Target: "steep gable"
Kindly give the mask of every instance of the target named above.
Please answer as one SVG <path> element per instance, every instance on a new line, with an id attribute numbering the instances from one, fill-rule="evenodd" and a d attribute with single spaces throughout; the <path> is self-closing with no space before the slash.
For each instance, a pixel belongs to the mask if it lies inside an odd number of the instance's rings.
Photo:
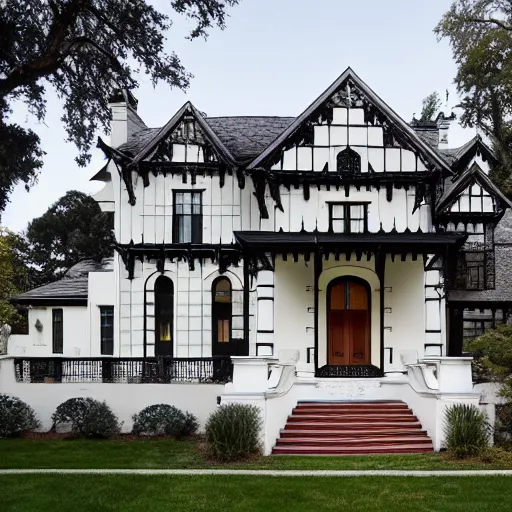
<path id="1" fill-rule="evenodd" d="M 135 156 L 130 165 L 135 166 L 143 162 L 166 163 L 185 163 L 204 164 L 221 163 L 231 166 L 235 165 L 235 160 L 229 151 L 205 120 L 201 113 L 188 101 L 154 136 L 150 138 Z"/>
<path id="2" fill-rule="evenodd" d="M 280 171 L 369 173 L 386 172 L 412 172 L 439 169 L 451 175 L 449 166 L 444 159 L 417 135 L 414 130 L 363 82 L 349 67 L 345 72 L 257 157 L 248 165 L 248 169 L 269 168 Z"/>
<path id="3" fill-rule="evenodd" d="M 436 209 L 438 214 L 471 214 L 475 215 L 484 214 L 491 215 L 500 213 L 506 208 L 512 207 L 512 204 L 491 181 L 476 162 L 448 187 L 439 201 Z"/>

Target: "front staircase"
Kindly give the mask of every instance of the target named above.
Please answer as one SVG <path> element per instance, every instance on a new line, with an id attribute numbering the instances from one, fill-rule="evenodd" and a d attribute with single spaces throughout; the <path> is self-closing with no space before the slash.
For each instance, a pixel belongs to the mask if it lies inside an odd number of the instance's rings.
<path id="1" fill-rule="evenodd" d="M 274 455 L 334 455 L 412 453 L 433 452 L 433 444 L 418 419 L 404 401 L 300 401 L 293 410 L 273 450 Z"/>

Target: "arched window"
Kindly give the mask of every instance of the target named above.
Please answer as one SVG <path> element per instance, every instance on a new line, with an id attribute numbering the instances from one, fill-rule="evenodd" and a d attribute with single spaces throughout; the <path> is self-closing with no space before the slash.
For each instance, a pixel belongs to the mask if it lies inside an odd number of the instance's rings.
<path id="1" fill-rule="evenodd" d="M 155 283 L 155 356 L 173 356 L 173 321 L 174 291 L 173 282 L 168 277 L 160 276 Z"/>
<path id="2" fill-rule="evenodd" d="M 361 172 L 361 156 L 355 151 L 348 146 L 346 149 L 338 153 L 337 158 L 337 171 L 350 174 L 356 174 Z"/>
<path id="3" fill-rule="evenodd" d="M 225 277 L 219 277 L 212 283 L 212 355 L 228 355 L 230 352 L 232 313 L 232 289 L 230 280 Z"/>

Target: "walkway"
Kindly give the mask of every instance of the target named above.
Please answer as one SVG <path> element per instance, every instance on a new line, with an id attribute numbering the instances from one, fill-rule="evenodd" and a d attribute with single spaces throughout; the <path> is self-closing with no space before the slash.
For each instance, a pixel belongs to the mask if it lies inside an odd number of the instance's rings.
<path id="1" fill-rule="evenodd" d="M 244 476 L 302 477 L 354 477 L 377 476 L 402 477 L 426 477 L 455 476 L 459 477 L 470 476 L 512 476 L 512 470 L 444 470 L 439 471 L 407 470 L 242 470 L 220 469 L 93 469 L 0 469 L 0 475 L 27 474 L 83 474 L 106 475 L 185 475 L 194 476 L 217 475 Z"/>

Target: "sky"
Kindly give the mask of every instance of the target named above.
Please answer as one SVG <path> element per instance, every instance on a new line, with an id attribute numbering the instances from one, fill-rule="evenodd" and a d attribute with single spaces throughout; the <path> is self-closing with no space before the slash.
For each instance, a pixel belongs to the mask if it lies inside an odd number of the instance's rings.
<path id="1" fill-rule="evenodd" d="M 140 87 L 134 93 L 139 100 L 138 113 L 149 127 L 161 127 L 188 100 L 210 117 L 245 115 L 297 116 L 349 66 L 383 99 L 408 122 L 421 111 L 421 100 L 433 91 L 439 91 L 444 101 L 445 91 L 449 91 L 449 109 L 458 103 L 453 80 L 457 70 L 447 41 L 438 42 L 433 29 L 443 14 L 450 7 L 452 0 L 357 0 L 241 0 L 240 5 L 230 9 L 226 30 L 211 29 L 209 39 L 189 41 L 185 37 L 192 24 L 173 13 L 174 26 L 167 35 L 166 50 L 176 52 L 186 68 L 194 77 L 186 93 L 161 84 L 154 88 L 146 76 L 139 77 Z M 37 132 L 47 153 L 38 183 L 27 193 L 21 183 L 11 195 L 11 201 L 1 219 L 3 225 L 17 232 L 24 230 L 30 220 L 43 214 L 49 206 L 70 190 L 80 190 L 89 193 L 97 192 L 104 184 L 88 181 L 103 165 L 105 159 L 101 150 L 94 148 L 92 162 L 84 169 L 75 164 L 76 148 L 67 139 L 60 120 L 62 113 L 58 98 L 49 93 L 47 115 L 44 123 L 39 123 L 27 113 L 22 104 L 17 107 L 12 120 Z M 453 123 L 449 132 L 449 147 L 458 147 L 475 134 Z M 170 0 L 154 0 L 153 5 L 169 13 Z"/>

